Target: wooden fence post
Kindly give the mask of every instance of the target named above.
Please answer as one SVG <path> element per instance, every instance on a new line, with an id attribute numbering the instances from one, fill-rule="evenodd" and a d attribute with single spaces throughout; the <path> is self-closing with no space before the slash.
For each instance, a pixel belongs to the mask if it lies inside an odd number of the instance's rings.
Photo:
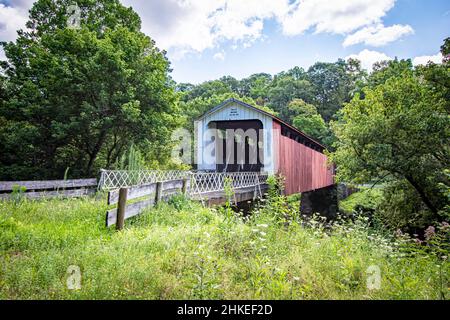
<path id="1" fill-rule="evenodd" d="M 159 203 L 161 201 L 162 195 L 162 182 L 157 182 L 156 187 L 156 192 L 155 205 Z"/>
<path id="2" fill-rule="evenodd" d="M 127 188 L 120 188 L 119 192 L 118 205 L 117 213 L 116 230 L 122 230 L 124 226 L 125 215 L 125 211 L 127 198 Z"/>
<path id="3" fill-rule="evenodd" d="M 182 187 L 182 191 L 183 195 L 186 195 L 187 192 L 188 178 L 184 178 L 183 181 Z"/>

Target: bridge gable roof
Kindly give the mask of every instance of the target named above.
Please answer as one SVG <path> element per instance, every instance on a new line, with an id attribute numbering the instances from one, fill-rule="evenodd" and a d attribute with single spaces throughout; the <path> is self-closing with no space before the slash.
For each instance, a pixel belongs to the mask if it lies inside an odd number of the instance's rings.
<path id="1" fill-rule="evenodd" d="M 319 146 L 323 149 L 326 149 L 326 147 L 312 138 L 308 136 L 308 135 L 287 123 L 283 120 L 276 116 L 268 112 L 258 108 L 239 100 L 234 98 L 230 98 L 218 105 L 209 110 L 199 117 L 197 120 L 203 120 L 206 116 L 216 112 L 224 108 L 233 103 L 240 105 L 240 106 L 248 108 L 265 115 L 270 117 L 277 122 L 287 127 L 291 130 L 297 133 L 305 138 L 306 140 Z"/>

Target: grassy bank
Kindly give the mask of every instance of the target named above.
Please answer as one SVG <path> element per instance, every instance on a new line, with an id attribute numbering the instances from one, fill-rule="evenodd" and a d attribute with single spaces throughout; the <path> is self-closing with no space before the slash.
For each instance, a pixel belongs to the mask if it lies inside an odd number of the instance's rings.
<path id="1" fill-rule="evenodd" d="M 127 221 L 127 228 L 120 233 L 104 228 L 105 200 L 80 199 L 76 200 L 25 201 L 18 203 L 0 202 L 0 299 L 221 299 L 438 299 L 447 293 L 446 277 L 449 273 L 449 266 L 432 255 L 403 253 L 401 242 L 393 242 L 370 232 L 363 222 L 335 227 L 333 232 L 325 232 L 317 222 L 306 228 L 297 222 L 284 223 L 267 209 L 261 209 L 247 221 L 186 201 L 177 201 L 175 205 L 163 204 L 141 216 Z M 80 266 L 82 279 L 80 290 L 67 290 L 67 268 L 71 265 Z M 370 266 L 380 269 L 381 285 L 379 289 L 369 290 L 367 284 Z"/>
<path id="2" fill-rule="evenodd" d="M 382 190 L 378 188 L 373 188 L 361 187 L 359 191 L 352 194 L 345 199 L 339 202 L 339 207 L 340 211 L 349 216 L 353 211 L 358 209 L 358 206 L 363 206 L 361 207 L 375 209 L 377 204 L 382 200 Z"/>

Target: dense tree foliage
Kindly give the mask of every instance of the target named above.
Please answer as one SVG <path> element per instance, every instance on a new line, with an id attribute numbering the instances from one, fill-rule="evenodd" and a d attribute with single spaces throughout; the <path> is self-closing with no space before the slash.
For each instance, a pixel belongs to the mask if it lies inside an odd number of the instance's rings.
<path id="1" fill-rule="evenodd" d="M 331 143 L 331 135 L 325 122 L 318 112 L 315 106 L 307 103 L 300 99 L 295 99 L 289 103 L 288 108 L 291 114 L 293 126 L 297 128 L 318 141 L 330 145 Z"/>
<path id="2" fill-rule="evenodd" d="M 440 186 L 449 186 L 449 181 L 443 170 L 450 167 L 450 150 L 449 145 L 450 131 L 448 89 L 450 66 L 448 62 L 440 65 L 431 63 L 427 66 L 414 69 L 410 61 L 400 61 L 394 60 L 377 66 L 363 90 L 363 95 L 357 94 L 341 111 L 341 118 L 331 125 L 338 139 L 337 150 L 332 156 L 338 167 L 338 176 L 341 180 L 359 182 L 382 181 L 391 187 L 385 188 L 387 209 L 384 216 L 393 226 L 400 227 L 410 226 L 423 227 L 433 222 L 448 219 L 448 213 L 443 212 L 449 200 L 442 192 Z M 395 215 L 394 208 L 398 209 Z"/>
<path id="3" fill-rule="evenodd" d="M 72 176 L 90 176 L 100 167 L 112 167 L 132 142 L 146 151 L 147 160 L 157 159 L 162 161 L 169 153 L 167 141 L 171 131 L 179 122 L 174 90 L 169 84 L 169 63 L 163 52 L 156 48 L 153 41 L 140 31 L 140 18 L 133 10 L 126 8 L 117 0 L 81 0 L 76 2 L 81 10 L 81 17 L 78 27 L 67 24 L 73 13 L 69 10 L 74 1 L 56 0 L 39 0 L 32 7 L 26 31 L 19 31 L 18 40 L 3 45 L 9 62 L 3 64 L 2 97 L 0 108 L 0 177 L 4 179 L 59 178 L 68 166 Z"/>

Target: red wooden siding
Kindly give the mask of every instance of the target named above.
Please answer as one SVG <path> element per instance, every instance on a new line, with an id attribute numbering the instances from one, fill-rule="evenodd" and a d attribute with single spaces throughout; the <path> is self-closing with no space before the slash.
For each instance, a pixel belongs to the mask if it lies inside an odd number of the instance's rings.
<path id="1" fill-rule="evenodd" d="M 273 153 L 275 156 L 275 171 L 285 177 L 285 192 L 287 195 L 301 192 L 309 191 L 325 187 L 334 184 L 333 171 L 331 167 L 327 166 L 327 156 L 287 137 L 281 135 L 281 124 L 273 120 L 273 137 L 274 145 Z"/>

